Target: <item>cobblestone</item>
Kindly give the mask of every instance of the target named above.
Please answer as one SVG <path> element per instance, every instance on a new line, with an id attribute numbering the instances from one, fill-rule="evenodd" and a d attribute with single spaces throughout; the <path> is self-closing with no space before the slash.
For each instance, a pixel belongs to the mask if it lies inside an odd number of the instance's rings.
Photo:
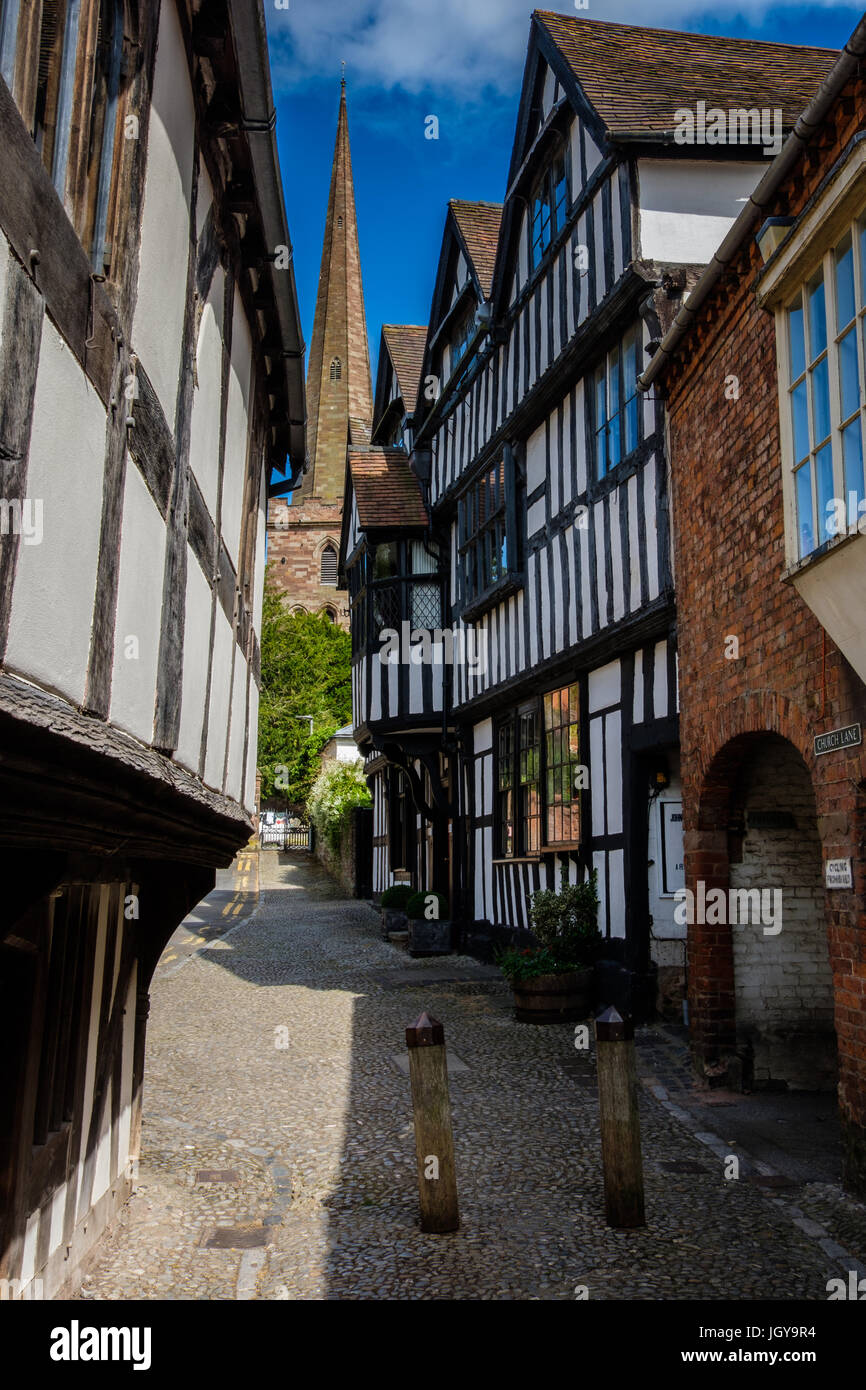
<path id="1" fill-rule="evenodd" d="M 261 855 L 261 898 L 252 916 L 154 976 L 146 1067 L 142 1153 L 136 1192 L 86 1274 L 81 1299 L 573 1299 L 585 1293 L 591 1299 L 826 1299 L 826 1283 L 841 1267 L 808 1231 L 811 1220 L 836 1239 L 863 1244 L 863 1211 L 831 1187 L 796 1191 L 796 1224 L 788 1200 L 745 1181 L 725 1181 L 723 1161 L 663 1101 L 662 1046 L 647 1055 L 640 1100 L 648 1225 L 635 1233 L 609 1230 L 604 1223 L 593 1054 L 575 1051 L 572 1025 L 533 1027 L 513 1022 L 510 990 L 467 957 L 448 957 L 448 980 L 425 978 L 444 963 L 415 960 L 380 936 L 379 915 L 367 904 L 344 900 L 311 860 L 269 852 Z M 448 1047 L 467 1067 L 450 1076 L 461 1220 L 458 1233 L 435 1237 L 419 1232 L 409 1080 L 395 1060 L 405 1048 L 404 1030 L 424 1008 L 444 1022 Z M 240 1227 L 248 1222 L 266 1228 L 265 1249 L 207 1248 L 204 1243 L 215 1227 Z M 195 1182 L 203 1170 L 235 1170 L 237 1182 Z"/>

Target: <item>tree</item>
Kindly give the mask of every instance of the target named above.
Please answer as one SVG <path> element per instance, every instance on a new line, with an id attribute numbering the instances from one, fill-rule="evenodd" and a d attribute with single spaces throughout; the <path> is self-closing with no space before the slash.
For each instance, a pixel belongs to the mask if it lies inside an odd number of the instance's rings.
<path id="1" fill-rule="evenodd" d="M 290 805 L 300 810 L 319 771 L 319 752 L 336 730 L 351 721 L 351 636 L 322 615 L 291 614 L 285 606 L 285 598 L 266 575 L 261 634 L 261 691 L 259 715 L 258 764 L 262 777 L 262 800 L 280 796 Z"/>

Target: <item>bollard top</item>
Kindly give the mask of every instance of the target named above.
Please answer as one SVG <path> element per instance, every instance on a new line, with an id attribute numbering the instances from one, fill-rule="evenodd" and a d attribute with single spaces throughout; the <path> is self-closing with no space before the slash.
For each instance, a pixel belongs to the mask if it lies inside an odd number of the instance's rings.
<path id="1" fill-rule="evenodd" d="M 595 1021 L 596 1038 L 597 1042 L 615 1042 L 632 1040 L 634 1036 L 634 1029 L 633 1022 L 630 1016 L 624 1019 L 615 1007 L 611 1006 L 600 1014 Z"/>
<path id="2" fill-rule="evenodd" d="M 442 1024 L 432 1016 L 423 1011 L 414 1024 L 406 1029 L 406 1039 L 408 1048 L 439 1045 L 444 1045 L 444 1029 Z"/>

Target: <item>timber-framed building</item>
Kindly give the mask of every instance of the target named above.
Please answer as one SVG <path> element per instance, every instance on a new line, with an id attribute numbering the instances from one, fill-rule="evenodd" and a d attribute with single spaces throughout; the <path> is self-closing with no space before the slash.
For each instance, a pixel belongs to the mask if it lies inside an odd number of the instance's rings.
<path id="1" fill-rule="evenodd" d="M 0 1273 L 16 1296 L 56 1296 L 73 1290 L 80 1262 L 129 1193 L 138 1149 L 148 990 L 154 966 L 176 926 L 250 837 L 253 821 L 266 503 L 270 475 L 294 479 L 305 454 L 304 356 L 276 147 L 263 5 L 245 0 L 65 0 L 52 4 L 2 0 L 0 21 L 0 470 L 3 516 L 0 556 L 0 844 L 4 881 L 0 976 L 4 1084 L 0 1101 Z"/>
<path id="2" fill-rule="evenodd" d="M 663 409 L 636 388 L 642 368 L 773 156 L 761 143 L 683 145 L 675 139 L 676 111 L 685 106 L 764 108 L 780 105 L 783 131 L 789 129 L 835 60 L 829 51 L 672 33 L 537 12 L 533 17 L 504 205 L 452 203 L 448 210 L 409 449 L 382 450 L 383 494 L 396 500 L 386 519 L 365 494 L 372 462 L 351 460 L 344 517 L 343 563 L 353 611 L 356 734 L 374 784 L 375 890 L 401 878 L 447 893 L 463 944 L 481 952 L 527 927 L 529 894 L 598 871 L 601 928 L 619 965 L 619 1003 L 638 1016 L 654 1008 L 659 984 L 681 995 L 686 931 L 675 920 L 675 892 L 683 883 L 676 622 Z M 403 625 L 449 631 L 431 660 L 383 659 L 383 632 Z"/>

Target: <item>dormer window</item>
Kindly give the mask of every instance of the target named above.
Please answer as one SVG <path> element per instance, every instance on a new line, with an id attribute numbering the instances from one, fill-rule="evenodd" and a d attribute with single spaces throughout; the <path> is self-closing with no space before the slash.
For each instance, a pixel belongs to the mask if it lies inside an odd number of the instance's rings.
<path id="1" fill-rule="evenodd" d="M 330 381 L 339 381 L 341 378 L 341 360 L 337 357 L 332 359 L 330 366 Z"/>
<path id="2" fill-rule="evenodd" d="M 530 200 L 530 266 L 533 271 L 538 267 L 552 241 L 565 225 L 569 203 L 567 174 L 564 157 L 558 156 L 545 171 Z"/>

